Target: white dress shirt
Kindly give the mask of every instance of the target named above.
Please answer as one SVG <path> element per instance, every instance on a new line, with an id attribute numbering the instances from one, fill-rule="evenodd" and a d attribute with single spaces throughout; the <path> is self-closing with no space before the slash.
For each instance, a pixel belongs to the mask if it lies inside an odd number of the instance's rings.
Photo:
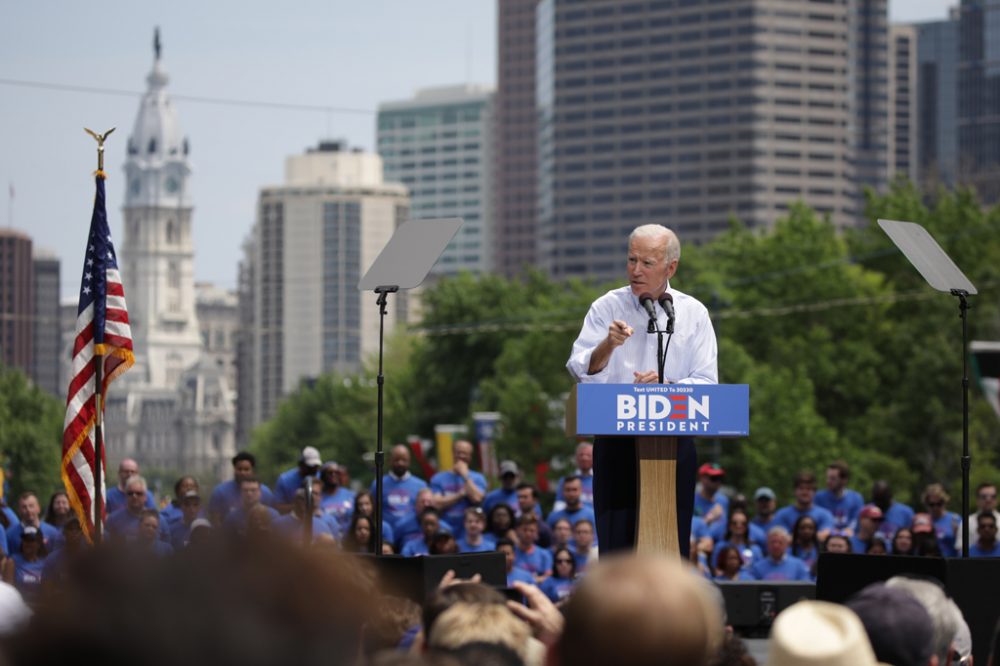
<path id="1" fill-rule="evenodd" d="M 593 303 L 586 317 L 581 331 L 574 344 L 567 368 L 578 382 L 613 383 L 635 383 L 634 372 L 656 371 L 657 367 L 657 333 L 647 333 L 648 315 L 628 285 L 608 292 Z M 718 383 L 716 336 L 706 307 L 696 299 L 667 286 L 672 297 L 675 313 L 675 329 L 667 353 L 663 379 L 670 383 L 709 384 Z M 608 335 L 610 325 L 615 319 L 623 321 L 635 330 L 622 346 L 614 348 L 605 369 L 593 374 L 588 374 L 591 356 L 594 350 Z M 666 327 L 667 319 L 665 312 L 656 304 L 658 327 L 662 330 Z"/>

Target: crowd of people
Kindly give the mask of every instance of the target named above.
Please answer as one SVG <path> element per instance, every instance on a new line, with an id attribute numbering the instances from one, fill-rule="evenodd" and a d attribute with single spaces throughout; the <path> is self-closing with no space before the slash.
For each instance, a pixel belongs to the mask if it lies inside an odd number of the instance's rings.
<path id="1" fill-rule="evenodd" d="M 706 463 L 699 468 L 691 531 L 690 560 L 704 577 L 716 580 L 815 580 L 817 561 L 821 552 L 953 556 L 960 552 L 963 529 L 969 531 L 971 557 L 1000 557 L 996 484 L 982 483 L 976 490 L 977 511 L 964 521 L 948 508 L 949 496 L 941 484 L 931 484 L 923 491 L 921 512 L 894 500 L 888 483 L 876 481 L 869 502 L 851 488 L 848 464 L 835 460 L 826 469 L 825 488 L 817 493 L 817 478 L 810 472 L 801 472 L 792 480 L 793 503 L 778 509 L 774 490 L 757 487 L 750 500 L 738 492 L 724 492 L 725 472 L 718 464 Z M 518 581 L 537 585 L 554 603 L 562 603 L 598 556 L 598 544 L 593 507 L 593 445 L 581 442 L 575 450 L 575 470 L 558 481 L 553 506 L 543 509 L 537 487 L 522 480 L 517 464 L 507 460 L 500 465 L 499 487 L 489 488 L 485 477 L 472 469 L 474 446 L 465 440 L 453 444 L 454 464 L 425 481 L 411 471 L 411 452 L 406 445 L 391 448 L 388 471 L 382 481 L 381 552 L 407 556 L 494 551 L 506 554 L 508 586 Z M 270 533 L 295 541 L 307 540 L 352 552 L 374 552 L 378 543 L 373 497 L 377 488 L 353 491 L 341 465 L 323 461 L 317 449 L 305 447 L 296 466 L 278 476 L 273 490 L 256 476 L 256 460 L 250 452 L 239 452 L 232 460 L 233 477 L 204 494 L 193 476 L 178 478 L 171 500 L 157 501 L 132 458 L 120 462 L 116 485 L 107 491 L 106 538 L 113 542 L 122 542 L 162 557 L 214 532 L 243 536 Z M 57 579 L 66 554 L 87 545 L 64 491 L 53 494 L 43 515 L 37 495 L 27 492 L 0 513 L 4 559 L 0 573 L 30 601 L 36 599 L 46 579 Z"/>

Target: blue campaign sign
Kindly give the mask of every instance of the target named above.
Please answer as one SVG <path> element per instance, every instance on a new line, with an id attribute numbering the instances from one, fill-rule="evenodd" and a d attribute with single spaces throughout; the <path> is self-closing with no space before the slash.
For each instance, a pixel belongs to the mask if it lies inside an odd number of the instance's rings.
<path id="1" fill-rule="evenodd" d="M 605 384 L 586 383 L 578 385 L 577 406 L 577 434 L 596 435 L 726 437 L 741 437 L 749 435 L 749 385 L 665 384 Z"/>

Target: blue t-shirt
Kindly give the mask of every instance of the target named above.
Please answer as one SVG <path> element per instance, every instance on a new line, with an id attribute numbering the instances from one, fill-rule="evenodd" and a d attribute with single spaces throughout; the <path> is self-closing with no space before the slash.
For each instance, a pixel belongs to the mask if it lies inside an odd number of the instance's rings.
<path id="1" fill-rule="evenodd" d="M 519 513 L 519 505 L 517 499 L 517 493 L 516 489 L 506 490 L 501 487 L 490 492 L 485 495 L 482 506 L 485 513 L 488 514 L 493 507 L 502 503 L 507 504 L 516 515 Z"/>
<path id="2" fill-rule="evenodd" d="M 757 561 L 763 559 L 762 549 L 754 543 L 747 546 L 740 544 L 733 544 L 727 541 L 723 540 L 716 543 L 713 549 L 710 565 L 713 570 L 718 566 L 718 553 L 726 546 L 735 546 L 740 553 L 743 564 L 742 568 L 748 569 Z"/>
<path id="3" fill-rule="evenodd" d="M 811 572 L 813 571 L 819 555 L 819 551 L 815 546 L 806 548 L 798 547 L 793 545 L 789 551 L 790 553 L 804 562 Z"/>
<path id="4" fill-rule="evenodd" d="M 116 486 L 106 491 L 105 509 L 107 516 L 125 507 L 127 502 L 127 497 L 125 492 Z M 153 509 L 157 508 L 154 497 L 151 491 L 147 489 L 146 494 L 146 502 L 144 508 Z"/>
<path id="5" fill-rule="evenodd" d="M 817 492 L 814 499 L 815 504 L 827 510 L 832 514 L 834 521 L 834 530 L 840 532 L 849 528 L 855 523 L 857 516 L 864 504 L 863 498 L 857 491 L 845 489 L 842 496 L 838 498 L 831 490 L 825 490 Z"/>
<path id="6" fill-rule="evenodd" d="M 748 570 L 744 569 L 739 569 L 736 579 L 732 579 L 725 576 L 715 576 L 713 580 L 722 582 L 727 581 L 750 581 L 757 580 Z"/>
<path id="7" fill-rule="evenodd" d="M 426 482 L 407 472 L 402 478 L 398 479 L 392 474 L 383 475 L 383 517 L 395 527 L 410 516 L 415 515 L 415 500 L 419 491 L 428 487 Z M 376 497 L 376 484 L 373 480 L 370 489 L 371 496 Z"/>
<path id="8" fill-rule="evenodd" d="M 542 582 L 540 588 L 553 603 L 557 603 L 569 597 L 577 580 L 551 576 Z"/>
<path id="9" fill-rule="evenodd" d="M 241 506 L 229 512 L 224 521 L 223 526 L 226 530 L 241 535 L 246 534 L 248 513 Z M 280 516 L 276 510 L 269 506 L 267 508 L 271 517 L 272 527 Z"/>
<path id="10" fill-rule="evenodd" d="M 304 528 L 303 521 L 290 513 L 281 516 L 275 520 L 272 527 L 275 533 L 287 538 L 301 542 L 304 534 Z M 315 543 L 320 534 L 325 534 L 331 537 L 336 538 L 328 522 L 322 518 L 314 515 L 312 518 L 312 539 Z"/>
<path id="11" fill-rule="evenodd" d="M 766 535 L 774 526 L 778 525 L 775 515 L 772 514 L 771 518 L 765 521 L 760 516 L 754 516 L 750 521 L 750 526 L 755 526 L 763 532 L 765 536 L 765 546 L 766 544 Z"/>
<path id="12" fill-rule="evenodd" d="M 863 540 L 856 536 L 847 537 L 851 544 L 851 552 L 864 554 L 867 550 L 869 543 L 868 541 Z M 869 541 L 880 540 L 885 547 L 887 552 L 891 552 L 891 540 L 887 540 L 880 534 L 876 533 Z"/>
<path id="13" fill-rule="evenodd" d="M 355 493 L 345 488 L 338 486 L 337 490 L 329 494 L 324 493 L 320 500 L 320 507 L 323 512 L 332 515 L 336 520 L 340 527 L 340 533 L 345 534 L 349 528 L 354 510 Z"/>
<path id="14" fill-rule="evenodd" d="M 106 527 L 109 536 L 131 540 L 137 536 L 141 519 L 141 515 L 135 515 L 130 513 L 127 508 L 122 508 L 107 518 Z M 159 520 L 159 539 L 165 543 L 170 543 L 170 533 L 164 521 Z"/>
<path id="15" fill-rule="evenodd" d="M 31 601 L 37 599 L 41 591 L 45 558 L 41 557 L 32 562 L 27 561 L 19 551 L 11 556 L 15 566 L 14 585 L 26 600 Z"/>
<path id="16" fill-rule="evenodd" d="M 827 510 L 814 504 L 810 509 L 803 511 L 799 509 L 794 505 L 790 505 L 778 510 L 775 515 L 774 523 L 785 527 L 791 535 L 796 522 L 802 517 L 807 515 L 811 517 L 816 524 L 817 533 L 826 530 L 832 530 L 834 523 L 834 519 L 832 514 Z"/>
<path id="17" fill-rule="evenodd" d="M 413 540 L 423 540 L 422 530 L 419 521 L 419 516 L 414 515 L 407 518 L 394 528 L 394 547 L 397 552 L 401 552 L 407 543 Z M 439 530 L 448 532 L 452 532 L 451 526 L 446 521 L 439 519 Z"/>
<path id="18" fill-rule="evenodd" d="M 175 500 L 170 502 L 165 508 L 160 511 L 160 521 L 167 526 L 168 531 L 178 522 L 183 521 L 183 511 Z"/>
<path id="19" fill-rule="evenodd" d="M 785 580 L 794 581 L 798 580 L 810 582 L 811 578 L 808 568 L 802 560 L 787 554 L 781 561 L 776 563 L 771 557 L 766 557 L 759 560 L 751 567 L 750 572 L 756 580 L 772 580 L 776 581 Z"/>
<path id="20" fill-rule="evenodd" d="M 423 538 L 409 540 L 404 546 L 401 555 L 409 557 L 429 554 L 429 547 Z"/>
<path id="21" fill-rule="evenodd" d="M 218 485 L 214 488 L 209 500 L 209 516 L 220 514 L 224 521 L 228 514 L 241 506 L 241 500 L 239 487 L 235 480 L 229 480 Z M 274 506 L 274 497 L 269 487 L 261 482 L 260 486 L 261 494 L 261 503 L 267 506 Z"/>
<path id="22" fill-rule="evenodd" d="M 63 543 L 63 537 L 60 530 L 52 525 L 44 521 L 40 521 L 40 529 L 46 548 L 50 554 L 56 549 L 61 547 Z M 16 523 L 7 528 L 6 535 L 7 554 L 11 555 L 20 553 L 23 527 L 20 523 Z"/>
<path id="23" fill-rule="evenodd" d="M 748 536 L 751 543 L 758 545 L 761 549 L 765 549 L 767 536 L 766 530 L 751 521 L 748 525 Z M 707 528 L 707 534 L 716 542 L 724 540 L 728 525 L 728 521 L 725 522 L 717 521 Z"/>
<path id="24" fill-rule="evenodd" d="M 581 483 L 581 502 L 590 509 L 594 509 L 593 490 L 593 474 L 588 475 L 580 475 Z M 566 477 L 561 477 L 558 482 L 555 501 L 553 509 L 558 510 L 565 507 L 565 498 L 563 494 L 563 485 Z"/>
<path id="25" fill-rule="evenodd" d="M 507 574 L 507 587 L 513 587 L 513 582 L 518 581 L 533 585 L 535 584 L 535 580 L 531 573 L 522 569 L 515 564 L 510 573 Z"/>
<path id="26" fill-rule="evenodd" d="M 590 552 L 582 553 L 572 549 L 572 555 L 574 559 L 576 571 L 578 575 L 582 574 L 586 571 L 590 556 Z"/>
<path id="27" fill-rule="evenodd" d="M 996 541 L 992 549 L 986 550 L 982 549 L 978 541 L 970 544 L 969 547 L 969 553 L 970 557 L 982 558 L 987 557 L 1000 557 L 1000 541 Z"/>
<path id="28" fill-rule="evenodd" d="M 904 504 L 893 502 L 884 514 L 884 518 L 877 531 L 890 543 L 895 534 L 900 528 L 905 527 L 909 528 L 912 523 L 914 512 L 912 508 Z"/>
<path id="29" fill-rule="evenodd" d="M 274 502 L 278 504 L 293 504 L 297 489 L 304 488 L 304 483 L 306 476 L 302 474 L 297 465 L 296 467 L 285 471 L 277 478 L 274 491 Z M 316 479 L 318 474 L 309 475 Z"/>
<path id="30" fill-rule="evenodd" d="M 707 499 L 699 492 L 695 492 L 694 509 L 694 515 L 703 518 L 709 513 L 716 504 L 722 506 L 722 516 L 712 523 L 721 521 L 724 525 L 727 521 L 729 504 L 729 499 L 723 492 L 717 491 L 711 500 Z"/>
<path id="31" fill-rule="evenodd" d="M 479 545 L 473 546 L 469 544 L 464 536 L 456 540 L 460 553 L 492 552 L 496 550 L 496 545 L 494 539 L 490 536 L 484 534 Z"/>
<path id="32" fill-rule="evenodd" d="M 958 551 L 955 547 L 956 539 L 956 529 L 960 524 L 960 518 L 957 513 L 949 512 L 945 512 L 942 516 L 934 521 L 934 528 L 941 554 L 946 557 L 954 557 L 958 555 Z"/>
<path id="33" fill-rule="evenodd" d="M 552 570 L 553 560 L 552 555 L 548 550 L 535 546 L 529 551 L 525 551 L 516 546 L 515 549 L 515 566 L 519 567 L 536 576 L 541 576 L 549 574 Z"/>
<path id="34" fill-rule="evenodd" d="M 564 509 L 552 512 L 548 517 L 547 522 L 550 528 L 560 519 L 567 519 L 573 527 L 578 522 L 585 519 L 590 521 L 592 525 L 596 525 L 596 521 L 594 511 L 582 504 L 578 509 L 571 511 L 568 509 Z"/>
<path id="35" fill-rule="evenodd" d="M 459 493 L 465 487 L 465 480 L 454 472 L 449 470 L 437 473 L 431 479 L 430 486 L 433 492 L 439 495 Z M 464 510 L 473 505 L 466 497 L 462 497 L 456 503 L 444 510 L 441 517 L 445 519 L 451 526 L 456 537 L 460 537 L 464 532 Z M 475 485 L 480 491 L 485 492 L 487 487 L 486 479 L 482 474 L 470 470 L 469 475 Z"/>

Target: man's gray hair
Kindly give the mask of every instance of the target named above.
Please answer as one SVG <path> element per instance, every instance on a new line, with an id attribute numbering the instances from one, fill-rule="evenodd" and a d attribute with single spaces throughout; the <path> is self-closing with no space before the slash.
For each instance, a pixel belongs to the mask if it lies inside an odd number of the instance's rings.
<path id="1" fill-rule="evenodd" d="M 136 474 L 129 477 L 125 484 L 125 489 L 127 490 L 134 486 L 140 486 L 144 492 L 148 490 L 147 481 L 140 475 Z"/>
<path id="2" fill-rule="evenodd" d="M 787 539 L 790 539 L 791 536 L 788 530 L 784 526 L 776 525 L 772 527 L 766 532 L 768 537 L 775 534 L 779 534 L 783 536 Z"/>
<path id="3" fill-rule="evenodd" d="M 673 231 L 663 225 L 657 224 L 647 224 L 636 227 L 629 236 L 628 243 L 630 247 L 634 239 L 641 238 L 661 240 L 665 240 L 665 249 L 664 260 L 669 263 L 680 258 L 681 251 L 679 239 Z"/>
<path id="4" fill-rule="evenodd" d="M 938 657 L 941 664 L 947 663 L 952 643 L 959 629 L 953 609 L 954 605 L 939 585 L 929 581 L 910 578 L 903 576 L 896 576 L 885 582 L 887 587 L 905 590 L 911 594 L 924 606 L 931 618 L 933 626 L 933 651 Z"/>

